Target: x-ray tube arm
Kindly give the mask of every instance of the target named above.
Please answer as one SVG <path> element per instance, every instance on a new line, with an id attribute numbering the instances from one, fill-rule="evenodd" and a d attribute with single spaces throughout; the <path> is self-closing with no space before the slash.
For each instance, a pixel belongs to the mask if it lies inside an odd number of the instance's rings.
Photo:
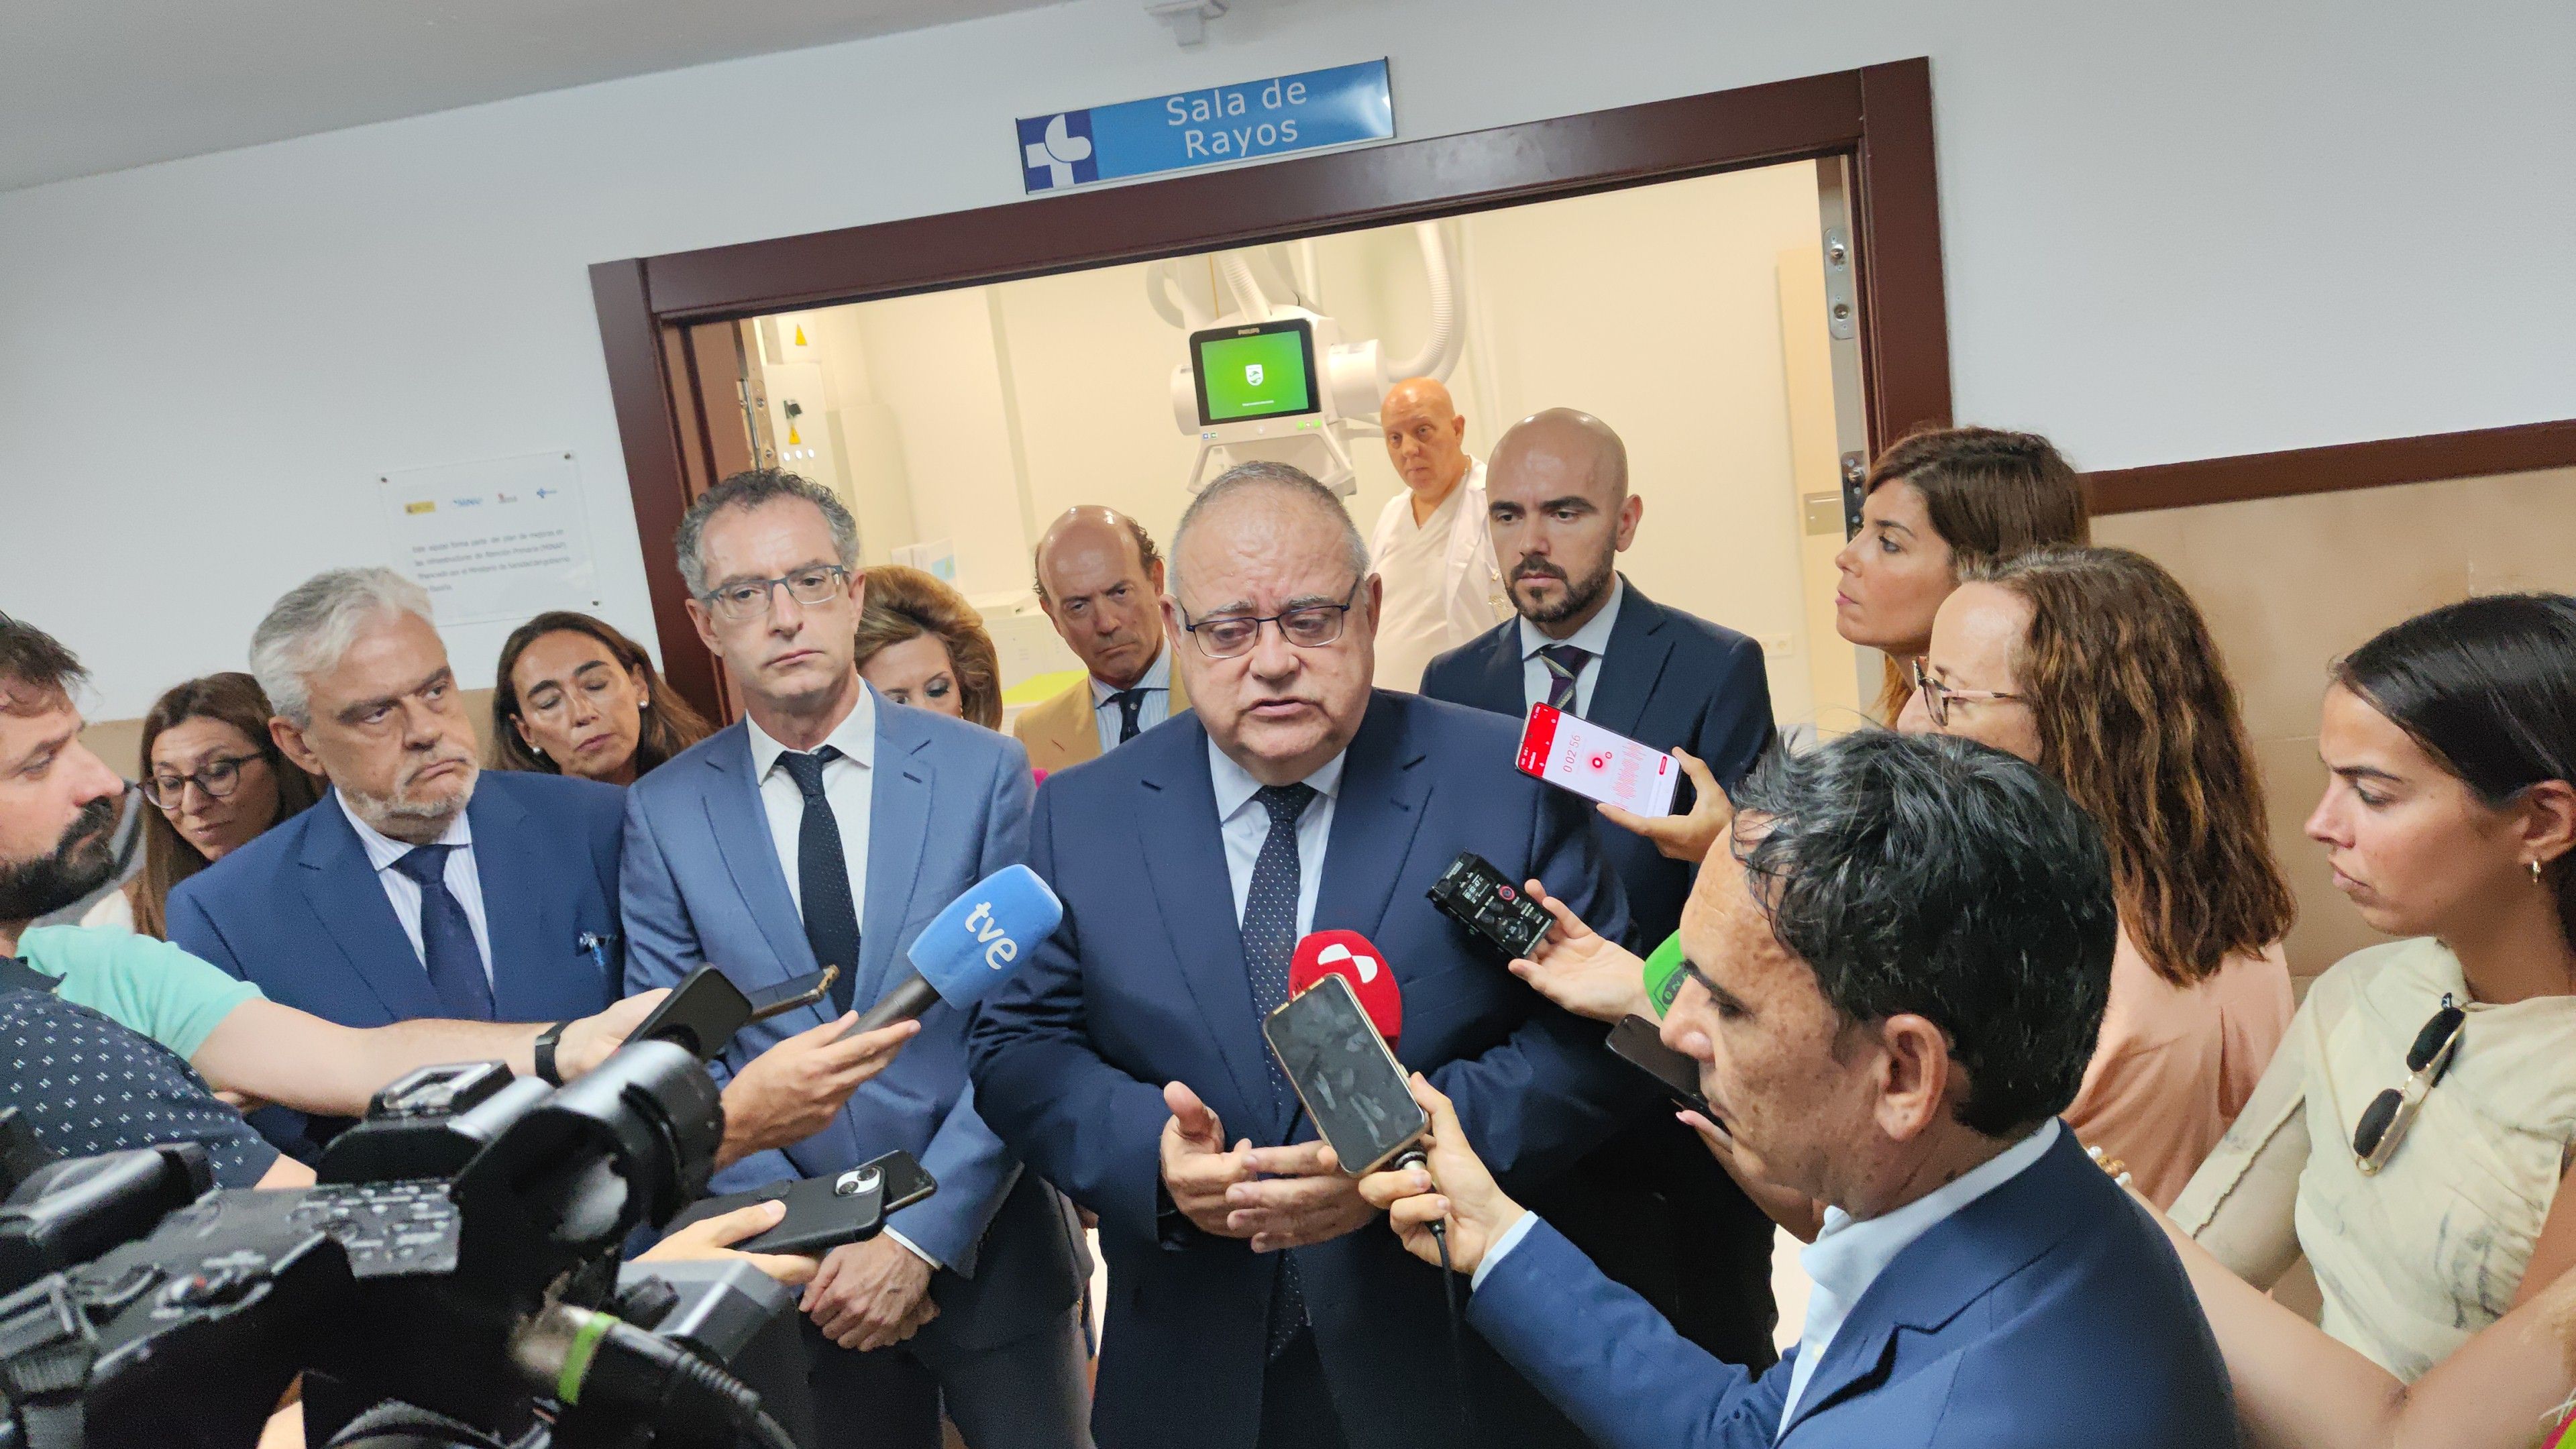
<path id="1" fill-rule="evenodd" d="M 1444 381 L 1456 365 L 1458 336 L 1456 295 L 1445 243 L 1437 222 L 1420 222 L 1414 228 L 1426 270 L 1432 318 L 1431 332 L 1420 353 L 1409 358 L 1380 358 L 1379 376 L 1382 389 L 1410 377 L 1427 376 Z"/>
<path id="2" fill-rule="evenodd" d="M 1270 303 L 1254 278 L 1246 254 L 1238 251 L 1224 253 L 1219 260 L 1219 269 L 1240 307 L 1250 322 L 1258 323 L 1270 320 L 1272 315 Z"/>
<path id="3" fill-rule="evenodd" d="M 1165 259 L 1146 267 L 1144 277 L 1149 303 L 1165 322 L 1186 331 L 1195 332 L 1213 325 L 1213 317 L 1201 309 L 1187 287 L 1181 284 L 1173 260 Z"/>

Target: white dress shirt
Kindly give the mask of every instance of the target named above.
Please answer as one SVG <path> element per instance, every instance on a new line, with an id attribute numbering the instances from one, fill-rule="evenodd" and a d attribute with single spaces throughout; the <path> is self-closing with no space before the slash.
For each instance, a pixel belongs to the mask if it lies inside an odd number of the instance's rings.
<path id="1" fill-rule="evenodd" d="M 406 936 L 426 970 L 422 917 L 423 892 L 418 883 L 391 867 L 416 847 L 381 834 L 359 817 L 336 790 L 332 795 L 352 826 Z M 470 823 L 462 810 L 434 844 L 455 846 L 444 863 L 442 881 L 467 916 L 489 984 L 492 976 L 492 956 L 484 902 L 472 848 Z"/>
<path id="2" fill-rule="evenodd" d="M 840 832 L 855 916 L 864 923 L 872 803 L 875 706 L 873 691 L 863 687 L 851 713 L 821 742 L 840 751 L 840 758 L 825 763 L 822 786 Z M 746 714 L 745 721 L 752 760 L 772 838 L 791 895 L 801 915 L 800 833 L 806 800 L 793 777 L 776 763 L 788 750 Z M 882 1233 L 936 1269 L 942 1263 L 890 1226 Z"/>
<path id="3" fill-rule="evenodd" d="M 1166 721 L 1170 714 L 1171 647 L 1167 641 L 1159 648 L 1155 661 L 1133 687 L 1145 691 L 1138 713 L 1138 731 L 1149 730 Z M 1101 753 L 1105 754 L 1118 746 L 1123 714 L 1112 698 L 1122 691 L 1094 677 L 1089 677 Z"/>
<path id="4" fill-rule="evenodd" d="M 1550 639 L 1525 617 L 1518 619 L 1519 638 L 1524 661 L 1524 710 L 1548 699 L 1554 677 L 1538 654 L 1542 648 L 1563 644 L 1585 649 L 1589 656 L 1576 675 L 1575 714 L 1588 719 L 1591 703 L 1624 596 L 1624 581 L 1615 574 L 1608 600 L 1597 614 L 1567 639 Z"/>
<path id="5" fill-rule="evenodd" d="M 823 742 L 839 750 L 841 758 L 826 763 L 823 773 L 824 792 L 841 835 L 854 909 L 859 920 L 864 921 L 874 745 L 875 705 L 873 691 L 863 688 L 853 709 Z M 788 750 L 746 715 L 745 720 L 754 771 L 775 848 L 793 901 L 802 912 L 799 843 L 805 800 L 792 775 L 775 765 Z"/>
<path id="6" fill-rule="evenodd" d="M 1789 1388 L 1779 1424 L 1784 1433 L 1812 1376 L 1850 1312 L 1884 1269 L 1925 1232 L 2034 1165 L 2054 1143 L 2061 1127 L 2053 1117 L 2027 1137 L 1949 1183 L 1893 1211 L 1868 1219 L 1854 1219 L 1838 1208 L 1827 1207 L 1818 1237 L 1799 1254 L 1812 1283 Z"/>
<path id="7" fill-rule="evenodd" d="M 1254 797 L 1262 784 L 1222 752 L 1211 738 L 1208 753 L 1236 918 L 1240 926 L 1247 903 L 1252 874 L 1271 825 L 1268 812 Z M 1299 938 L 1311 932 L 1325 853 L 1347 751 L 1327 762 L 1301 781 L 1318 791 L 1298 819 L 1297 836 L 1300 874 L 1296 930 Z"/>

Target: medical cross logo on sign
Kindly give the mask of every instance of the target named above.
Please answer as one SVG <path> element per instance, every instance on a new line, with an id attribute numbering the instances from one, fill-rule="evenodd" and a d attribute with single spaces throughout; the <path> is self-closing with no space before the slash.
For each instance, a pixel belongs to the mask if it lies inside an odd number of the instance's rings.
<path id="1" fill-rule="evenodd" d="M 1090 183 L 1099 180 L 1099 167 L 1093 143 L 1090 110 L 1078 110 L 1040 118 L 1021 118 L 1017 124 L 1023 159 L 1025 191 L 1036 192 Z"/>

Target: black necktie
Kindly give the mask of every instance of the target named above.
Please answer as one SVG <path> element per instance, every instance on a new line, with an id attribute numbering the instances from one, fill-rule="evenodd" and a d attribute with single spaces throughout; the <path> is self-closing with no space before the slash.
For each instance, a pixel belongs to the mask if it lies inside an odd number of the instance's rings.
<path id="1" fill-rule="evenodd" d="M 454 845 L 435 844 L 416 847 L 393 863 L 393 868 L 419 886 L 421 897 L 420 923 L 423 959 L 432 989 L 446 1014 L 453 1019 L 493 1021 L 496 1003 L 469 917 L 444 882 L 445 867 Z"/>
<path id="2" fill-rule="evenodd" d="M 1114 702 L 1120 707 L 1121 715 L 1117 743 L 1122 744 L 1135 738 L 1140 732 L 1140 715 L 1146 691 L 1141 687 L 1114 692 L 1106 702 Z"/>
<path id="3" fill-rule="evenodd" d="M 1540 660 L 1549 674 L 1549 689 L 1546 702 L 1552 707 L 1567 713 L 1576 713 L 1577 685 L 1582 669 L 1592 656 L 1589 651 L 1573 645 L 1550 645 L 1539 650 Z"/>
<path id="4" fill-rule="evenodd" d="M 838 965 L 841 969 L 830 990 L 837 1011 L 846 1012 L 853 1008 L 860 930 L 842 838 L 835 814 L 823 790 L 826 763 L 842 757 L 837 749 L 827 745 L 813 753 L 783 752 L 776 763 L 792 777 L 804 799 L 798 839 L 798 868 L 800 903 L 806 933 L 818 966 Z"/>
<path id="5" fill-rule="evenodd" d="M 1254 865 L 1241 924 L 1241 936 L 1257 1019 L 1266 1017 L 1288 999 L 1289 970 L 1298 934 L 1298 910 L 1302 883 L 1297 824 L 1306 806 L 1319 793 L 1311 786 L 1302 783 L 1259 788 L 1255 796 L 1269 816 L 1268 831 Z M 1300 1281 L 1292 1256 L 1282 1252 L 1279 1284 L 1273 1296 L 1268 1325 L 1268 1352 L 1275 1358 L 1307 1321 Z M 1273 1052 L 1263 1051 L 1275 1104 L 1286 1102 L 1294 1094 Z"/>

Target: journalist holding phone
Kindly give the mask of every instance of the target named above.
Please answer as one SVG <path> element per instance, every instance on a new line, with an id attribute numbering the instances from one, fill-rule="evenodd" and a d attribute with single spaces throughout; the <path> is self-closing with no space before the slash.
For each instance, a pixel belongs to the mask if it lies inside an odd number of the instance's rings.
<path id="1" fill-rule="evenodd" d="M 925 923 L 972 885 L 1025 853 L 1031 785 L 1024 751 L 1014 739 L 928 710 L 890 706 L 861 679 L 853 656 L 863 588 L 855 522 L 836 494 L 794 475 L 766 469 L 732 476 L 702 496 L 684 517 L 675 544 L 699 635 L 722 660 L 747 715 L 638 781 L 627 801 L 622 885 L 629 989 L 669 986 L 712 961 L 752 995 L 839 965 L 831 999 L 743 1028 L 716 1070 L 738 1069 L 769 1047 L 808 1035 L 827 1039 L 911 975 L 904 954 Z M 832 1443 L 937 1446 L 943 1409 L 975 1449 L 1056 1449 L 1086 1442 L 1076 1236 L 1058 1195 L 1021 1166 L 983 1121 L 965 1069 L 965 1013 L 934 1005 L 901 1057 L 810 1138 L 736 1165 L 716 1178 L 718 1192 L 840 1172 L 893 1149 L 911 1152 L 939 1183 L 935 1197 L 891 1215 L 881 1236 L 832 1250 L 804 1294 L 815 1418 Z"/>
<path id="2" fill-rule="evenodd" d="M 2063 790 L 2017 759 L 1963 740 L 1860 732 L 1801 756 L 1775 755 L 1739 788 L 1740 819 L 1703 867 L 1681 927 L 1688 975 L 1665 1023 L 1664 1041 L 1697 1060 L 1702 1091 L 1759 1173 L 1829 1204 L 1822 1234 L 1802 1257 L 1815 1286 L 1793 1354 L 1758 1377 L 1704 1353 L 1497 1185 L 1447 1096 L 1417 1081 L 1434 1123 L 1428 1166 L 1373 1174 L 1360 1185 L 1416 1257 L 1435 1257 L 1430 1225 L 1444 1220 L 1454 1268 L 1473 1277 L 1468 1321 L 1604 1449 L 1911 1444 L 1933 1449 L 2194 1449 L 2237 1442 L 2227 1377 L 2172 1248 L 2055 1119 L 2076 1093 L 2104 1007 L 2117 924 L 2108 857 L 2097 830 Z"/>

